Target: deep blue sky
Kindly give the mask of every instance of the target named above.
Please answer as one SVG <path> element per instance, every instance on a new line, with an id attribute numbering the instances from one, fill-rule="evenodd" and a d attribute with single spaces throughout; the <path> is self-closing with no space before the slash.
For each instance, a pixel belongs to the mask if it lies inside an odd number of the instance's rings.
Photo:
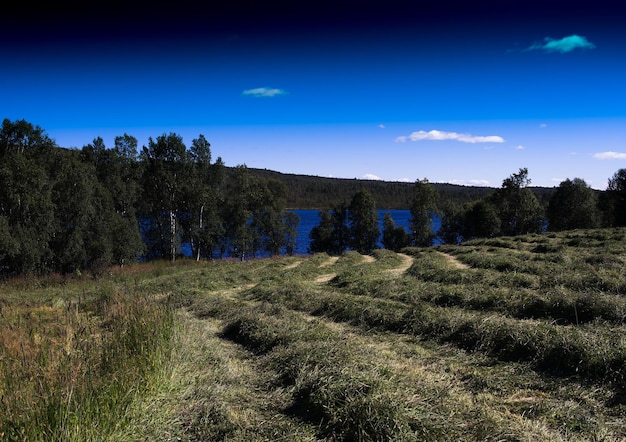
<path id="1" fill-rule="evenodd" d="M 110 147 L 115 136 L 127 133 L 138 138 L 140 146 L 164 133 L 178 132 L 188 145 L 201 133 L 211 142 L 214 157 L 220 156 L 230 166 L 241 164 L 284 172 L 338 177 L 412 181 L 421 177 L 437 182 L 500 186 L 503 179 L 525 166 L 534 185 L 554 186 L 566 178 L 584 178 L 593 188 L 604 189 L 609 178 L 626 163 L 626 14 L 602 0 L 581 7 L 561 2 L 508 0 L 416 2 L 397 0 L 375 3 L 331 1 L 303 2 L 263 2 L 248 0 L 207 7 L 183 0 L 163 7 L 151 2 L 135 2 L 131 8 L 119 1 L 78 7 L 71 5 L 22 5 L 0 18 L 0 118 L 24 119 L 43 128 L 60 146 L 80 148 L 100 135 Z"/>

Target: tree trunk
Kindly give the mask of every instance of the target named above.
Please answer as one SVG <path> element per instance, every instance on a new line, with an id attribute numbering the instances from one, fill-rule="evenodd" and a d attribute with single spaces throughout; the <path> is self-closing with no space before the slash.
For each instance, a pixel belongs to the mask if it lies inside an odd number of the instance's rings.
<path id="1" fill-rule="evenodd" d="M 203 222 L 203 218 L 204 204 L 203 204 L 200 209 L 199 222 L 199 230 L 200 234 L 202 234 Z M 198 240 L 197 246 L 196 259 L 198 263 L 200 261 L 201 251 L 200 240 Z"/>
<path id="2" fill-rule="evenodd" d="M 170 251 L 171 261 L 174 263 L 176 255 L 176 243 L 175 239 L 176 231 L 176 216 L 175 211 L 171 210 L 169 211 L 170 223 Z"/>

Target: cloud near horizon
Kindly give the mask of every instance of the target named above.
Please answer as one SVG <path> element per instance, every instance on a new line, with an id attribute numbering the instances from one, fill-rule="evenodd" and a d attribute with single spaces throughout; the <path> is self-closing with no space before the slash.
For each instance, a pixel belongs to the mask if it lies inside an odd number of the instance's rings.
<path id="1" fill-rule="evenodd" d="M 362 176 L 362 179 L 367 180 L 383 181 L 382 180 L 382 178 L 378 176 L 373 174 L 367 173 Z"/>
<path id="2" fill-rule="evenodd" d="M 470 180 L 452 180 L 448 182 L 451 184 L 467 186 L 475 186 L 486 187 L 490 185 L 489 181 L 487 180 L 474 179 Z"/>
<path id="3" fill-rule="evenodd" d="M 625 153 L 609 151 L 607 152 L 602 152 L 594 154 L 593 157 L 597 159 L 604 160 L 622 160 L 626 159 L 626 153 Z"/>
<path id="4" fill-rule="evenodd" d="M 530 51 L 539 50 L 551 53 L 555 52 L 564 53 L 570 52 L 576 49 L 594 49 L 596 46 L 585 37 L 574 34 L 575 35 L 568 36 L 558 40 L 548 37 L 545 38 L 543 43 L 536 43 L 525 50 Z"/>
<path id="5" fill-rule="evenodd" d="M 431 140 L 435 141 L 452 140 L 467 143 L 501 143 L 505 141 L 501 136 L 474 136 L 470 134 L 465 134 L 453 132 L 440 131 L 436 130 L 432 130 L 430 131 L 417 131 L 412 133 L 408 136 L 400 136 L 395 139 L 396 142 Z"/>
<path id="6" fill-rule="evenodd" d="M 248 89 L 243 91 L 242 94 L 245 95 L 257 97 L 272 97 L 280 95 L 285 95 L 286 93 L 284 90 L 276 88 L 261 87 L 261 88 Z"/>

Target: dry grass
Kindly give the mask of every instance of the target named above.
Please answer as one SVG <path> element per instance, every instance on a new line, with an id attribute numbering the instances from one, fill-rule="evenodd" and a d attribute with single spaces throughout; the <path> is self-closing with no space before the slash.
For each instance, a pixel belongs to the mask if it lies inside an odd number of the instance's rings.
<path id="1" fill-rule="evenodd" d="M 182 441 L 213 440 L 246 441 L 294 440 L 571 441 L 626 441 L 626 343 L 624 339 L 626 230 L 596 230 L 477 241 L 458 246 L 406 250 L 403 254 L 380 250 L 367 259 L 353 252 L 332 258 L 324 255 L 245 262 L 155 264 L 115 270 L 101 279 L 17 281 L 7 286 L 0 317 L 1 430 L 6 440 L 75 440 Z M 143 333 L 159 331 L 151 305 L 176 307 L 169 338 L 145 353 L 151 363 L 140 383 L 121 383 L 115 390 L 104 379 L 124 379 L 125 368 L 138 366 L 127 350 L 114 352 L 109 342 L 147 342 L 148 336 L 135 331 L 135 339 L 125 339 L 135 322 L 148 324 Z M 96 413 L 61 407 L 61 430 L 52 434 L 40 411 L 85 396 L 80 380 L 115 353 L 121 362 L 104 378 L 91 378 L 106 402 L 93 401 L 87 404 L 108 419 L 96 422 Z M 99 431 L 77 429 L 77 422 L 89 422 Z M 120 412 L 106 407 L 112 400 L 125 404 Z M 133 306 L 145 306 L 141 317 Z"/>

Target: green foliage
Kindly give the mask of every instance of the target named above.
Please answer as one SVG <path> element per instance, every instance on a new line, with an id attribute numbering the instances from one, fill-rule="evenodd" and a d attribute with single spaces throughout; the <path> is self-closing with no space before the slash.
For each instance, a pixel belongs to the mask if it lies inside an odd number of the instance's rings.
<path id="1" fill-rule="evenodd" d="M 410 236 L 403 226 L 396 226 L 395 222 L 389 212 L 384 214 L 383 223 L 382 243 L 384 248 L 390 250 L 397 252 L 410 245 Z"/>
<path id="2" fill-rule="evenodd" d="M 410 225 L 411 235 L 411 244 L 420 247 L 431 246 L 435 238 L 435 234 L 433 230 L 432 214 L 437 212 L 437 206 L 438 196 L 437 191 L 426 179 L 415 181 L 414 190 L 414 195 L 412 203 L 410 207 L 411 215 Z"/>
<path id="3" fill-rule="evenodd" d="M 466 204 L 459 210 L 448 209 L 443 216 L 441 237 L 444 242 L 453 244 L 478 238 L 488 238 L 500 235 L 507 235 L 512 236 L 542 231 L 544 224 L 544 211 L 536 195 L 527 187 L 530 182 L 527 169 L 523 168 L 503 181 L 502 187 L 483 199 Z"/>
<path id="4" fill-rule="evenodd" d="M 544 212 L 537 198 L 527 187 L 530 182 L 527 168 L 521 168 L 518 173 L 512 175 L 503 181 L 502 187 L 495 192 L 491 197 L 491 201 L 497 209 L 501 224 L 500 232 L 504 235 L 518 235 L 542 231 Z"/>
<path id="5" fill-rule="evenodd" d="M 586 182 L 578 177 L 573 180 L 567 179 L 561 183 L 550 200 L 547 212 L 548 224 L 548 229 L 552 231 L 566 230 L 570 230 L 582 228 L 594 228 L 599 226 L 599 215 L 597 198 L 593 190 L 587 186 Z"/>
<path id="6" fill-rule="evenodd" d="M 329 210 L 323 210 L 318 213 L 321 222 L 317 226 L 313 227 L 309 235 L 310 240 L 309 253 L 325 253 L 332 254 L 334 250 L 333 243 L 333 218 Z"/>
<path id="7" fill-rule="evenodd" d="M 376 205 L 372 195 L 366 191 L 360 191 L 354 195 L 349 206 L 348 213 L 348 219 L 350 234 L 350 248 L 362 254 L 369 254 L 377 245 L 380 232 L 378 221 L 378 214 L 376 210 Z"/>
<path id="8" fill-rule="evenodd" d="M 309 253 L 326 253 L 330 255 L 340 255 L 348 248 L 350 239 L 350 228 L 348 224 L 348 208 L 343 204 L 337 206 L 331 211 L 326 210 L 319 212 L 320 220 L 320 224 L 312 229 L 309 235 L 311 241 L 309 248 Z"/>
<path id="9" fill-rule="evenodd" d="M 604 225 L 609 226 L 626 226 L 626 169 L 619 169 L 609 180 L 606 191 L 601 195 L 600 204 L 604 219 Z"/>
<path id="10" fill-rule="evenodd" d="M 277 179 L 285 183 L 288 187 L 287 206 L 291 208 L 316 210 L 329 209 L 350 200 L 359 191 L 366 190 L 374 197 L 378 210 L 387 210 L 396 209 L 405 210 L 410 208 L 414 195 L 414 183 L 332 178 L 304 175 L 289 174 L 263 169 L 250 168 L 250 173 L 258 177 Z M 492 193 L 494 188 L 464 186 L 444 183 L 430 183 L 438 192 L 442 201 L 448 201 L 455 206 L 460 206 L 465 203 L 483 198 Z M 533 190 L 540 194 L 546 193 L 547 189 L 539 188 Z"/>

